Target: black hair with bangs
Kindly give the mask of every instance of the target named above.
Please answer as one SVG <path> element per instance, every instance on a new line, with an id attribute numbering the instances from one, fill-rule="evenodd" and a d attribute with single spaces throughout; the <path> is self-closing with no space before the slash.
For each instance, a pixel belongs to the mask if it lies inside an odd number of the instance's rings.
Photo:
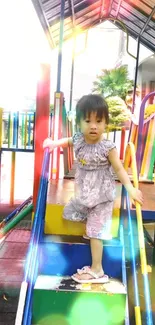
<path id="1" fill-rule="evenodd" d="M 92 112 L 96 112 L 97 114 L 97 118 L 101 119 L 104 117 L 107 125 L 109 122 L 109 116 L 108 105 L 103 97 L 99 95 L 95 94 L 84 95 L 77 103 L 76 108 L 76 120 L 77 124 L 80 124 L 80 120 L 82 119 L 86 119 L 87 115 L 89 117 Z"/>

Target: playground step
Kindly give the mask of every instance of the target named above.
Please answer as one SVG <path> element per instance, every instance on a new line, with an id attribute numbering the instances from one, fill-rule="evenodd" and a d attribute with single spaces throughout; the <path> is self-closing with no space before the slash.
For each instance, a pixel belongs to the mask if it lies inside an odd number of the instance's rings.
<path id="1" fill-rule="evenodd" d="M 87 239 L 82 236 L 64 235 L 44 235 L 43 240 L 44 243 L 51 242 L 71 243 L 82 244 L 87 244 L 89 243 L 89 239 Z M 109 243 L 112 246 L 120 246 L 120 240 L 117 238 L 113 238 L 110 240 L 103 240 L 104 246 L 109 246 Z"/>
<path id="2" fill-rule="evenodd" d="M 45 227 L 44 232 L 45 230 L 45 234 L 66 235 L 82 236 L 85 232 L 85 224 L 81 222 L 74 222 L 67 220 L 63 219 L 63 215 L 64 205 L 62 204 L 50 204 L 48 203 L 46 207 Z M 114 208 L 113 211 L 111 231 L 111 233 L 113 237 L 117 237 L 118 235 L 119 224 L 120 218 L 120 209 L 118 208 Z M 61 195 L 63 194 L 62 192 Z"/>
<path id="3" fill-rule="evenodd" d="M 74 236 L 65 236 L 65 238 L 60 236 L 59 237 L 50 235 L 48 236 L 44 236 L 43 240 L 40 244 L 40 250 L 39 273 L 43 275 L 54 275 L 69 276 L 76 272 L 77 268 L 81 268 L 86 265 L 91 265 L 91 257 L 89 241 L 84 243 L 82 238 L 78 240 L 76 239 L 77 242 L 74 242 L 75 240 Z M 105 271 L 110 277 L 114 277 L 120 279 L 122 278 L 122 246 L 119 240 L 112 240 L 106 242 L 105 246 L 103 242 L 104 247 L 103 262 L 103 267 Z"/>
<path id="4" fill-rule="evenodd" d="M 57 324 L 66 325 L 102 325 L 100 324 L 109 325 L 120 325 L 124 324 L 126 299 L 126 290 L 123 284 L 117 280 L 111 279 L 107 284 L 78 284 L 68 277 L 44 276 L 38 276 L 35 286 L 33 295 L 32 324 L 35 325 L 53 325 Z"/>

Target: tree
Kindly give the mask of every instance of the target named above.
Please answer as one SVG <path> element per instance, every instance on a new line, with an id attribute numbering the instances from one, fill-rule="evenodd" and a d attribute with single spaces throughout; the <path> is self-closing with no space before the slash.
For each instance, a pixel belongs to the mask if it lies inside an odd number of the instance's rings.
<path id="1" fill-rule="evenodd" d="M 107 102 L 109 109 L 109 126 L 111 130 L 117 129 L 121 129 L 122 126 L 125 126 L 127 121 L 130 121 L 131 114 L 126 105 L 124 101 L 124 100 L 117 96 L 114 96 L 106 98 L 106 102 Z"/>
<path id="2" fill-rule="evenodd" d="M 123 65 L 120 67 L 109 70 L 105 69 L 102 70 L 101 75 L 97 75 L 97 80 L 93 82 L 94 88 L 93 87 L 93 92 L 103 95 L 105 96 L 103 97 L 116 96 L 120 96 L 124 101 L 128 91 L 128 90 L 132 88 L 133 86 L 133 80 L 128 79 L 128 69 L 126 65 Z"/>

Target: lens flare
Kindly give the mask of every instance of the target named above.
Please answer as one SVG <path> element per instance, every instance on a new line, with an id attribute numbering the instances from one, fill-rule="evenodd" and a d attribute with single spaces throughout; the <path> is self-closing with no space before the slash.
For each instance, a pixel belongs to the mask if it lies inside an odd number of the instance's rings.
<path id="1" fill-rule="evenodd" d="M 101 324 L 101 319 L 105 320 L 104 321 L 104 324 L 107 325 L 109 320 L 109 312 L 107 312 L 106 308 L 105 310 L 102 293 L 101 295 L 92 294 L 88 293 L 90 294 L 80 294 L 73 305 L 68 318 L 70 322 L 70 324 L 79 325 L 93 325 L 97 325 Z"/>
<path id="2" fill-rule="evenodd" d="M 119 302 L 110 309 L 109 314 L 111 316 L 111 320 L 113 324 L 121 324 L 125 318 L 125 309 L 124 298 L 120 299 L 122 298 L 120 296 Z M 114 316 L 117 315 L 117 317 Z"/>
<path id="3" fill-rule="evenodd" d="M 44 318 L 41 321 L 40 319 L 40 324 L 55 325 L 71 325 L 64 315 L 58 314 L 52 314 L 54 315 L 49 315 Z"/>

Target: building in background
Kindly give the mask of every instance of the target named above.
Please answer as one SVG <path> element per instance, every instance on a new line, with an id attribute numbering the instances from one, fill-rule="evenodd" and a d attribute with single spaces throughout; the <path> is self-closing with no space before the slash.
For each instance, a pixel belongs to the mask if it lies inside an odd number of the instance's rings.
<path id="1" fill-rule="evenodd" d="M 141 88 L 142 92 L 142 97 L 143 99 L 145 95 L 153 91 L 155 91 L 155 55 L 152 54 L 147 58 L 142 61 L 139 66 L 138 73 L 138 82 Z M 150 98 L 149 101 L 150 104 L 155 103 L 155 99 L 154 98 Z"/>

